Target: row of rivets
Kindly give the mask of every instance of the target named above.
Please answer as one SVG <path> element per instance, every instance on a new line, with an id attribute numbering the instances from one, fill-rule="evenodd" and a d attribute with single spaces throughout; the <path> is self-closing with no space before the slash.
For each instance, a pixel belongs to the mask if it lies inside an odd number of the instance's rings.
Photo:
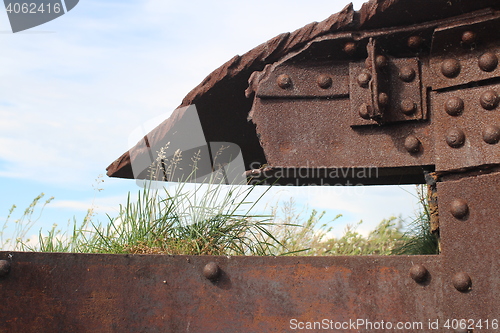
<path id="1" fill-rule="evenodd" d="M 498 59 L 496 55 L 491 52 L 487 52 L 480 56 L 478 60 L 478 66 L 482 71 L 489 72 L 493 71 L 497 68 L 498 64 Z M 443 75 L 449 78 L 454 78 L 459 75 L 461 70 L 461 66 L 460 62 L 456 59 L 447 59 L 442 62 L 441 67 L 441 71 Z"/>
<path id="2" fill-rule="evenodd" d="M 464 272 L 459 272 L 453 276 L 452 281 L 453 286 L 459 291 L 464 292 L 471 290 L 472 282 L 470 276 Z M 427 269 L 424 265 L 420 264 L 416 264 L 411 267 L 409 272 L 410 276 L 414 281 L 418 283 L 422 283 L 426 281 L 430 275 Z M 221 275 L 221 271 L 218 265 L 214 262 L 209 262 L 204 266 L 203 271 L 203 275 L 209 280 L 213 282 L 217 281 Z"/>
<path id="3" fill-rule="evenodd" d="M 463 272 L 459 272 L 454 275 L 452 279 L 452 284 L 458 291 L 465 292 L 471 290 L 472 282 L 470 277 L 467 273 Z M 426 281 L 430 275 L 427 269 L 424 265 L 420 264 L 415 264 L 410 268 L 409 275 L 414 281 L 418 283 L 422 283 Z"/>
<path id="4" fill-rule="evenodd" d="M 402 100 L 400 104 L 400 108 L 401 112 L 408 116 L 410 116 L 415 113 L 415 112 L 417 108 L 417 104 L 409 98 L 406 98 Z M 407 66 L 404 66 L 400 69 L 399 74 L 399 78 L 403 81 L 408 83 L 412 82 L 415 78 L 416 74 L 415 70 L 411 67 Z"/>
<path id="5" fill-rule="evenodd" d="M 463 199 L 456 198 L 451 201 L 450 206 L 450 214 L 457 219 L 462 220 L 468 217 L 469 213 L 469 207 L 467 201 Z M 472 283 L 470 276 L 464 272 L 459 272 L 453 277 L 452 282 L 454 286 L 458 291 L 465 292 L 470 290 Z"/>
<path id="6" fill-rule="evenodd" d="M 417 49 L 421 48 L 422 44 L 423 44 L 424 40 L 422 37 L 418 36 L 412 36 L 407 39 L 407 45 L 408 47 L 413 49 Z M 355 42 L 346 42 L 343 47 L 343 51 L 347 54 L 351 55 L 355 53 L 357 46 Z"/>
<path id="7" fill-rule="evenodd" d="M 454 117 L 461 115 L 464 110 L 464 101 L 458 97 L 450 97 L 444 104 L 444 108 L 447 114 Z M 494 90 L 489 90 L 480 95 L 480 103 L 483 108 L 487 110 L 492 110 L 498 106 L 499 100 L 498 94 Z M 449 146 L 453 148 L 459 148 L 465 143 L 465 133 L 460 129 L 451 129 L 446 136 L 446 140 Z M 482 135 L 484 141 L 489 144 L 497 144 L 500 140 L 500 127 L 493 125 L 489 125 L 483 130 Z"/>
<path id="8" fill-rule="evenodd" d="M 461 115 L 464 109 L 464 102 L 461 98 L 457 97 L 451 97 L 445 102 L 444 107 L 446 112 L 451 116 L 457 116 Z M 480 96 L 480 104 L 483 108 L 487 110 L 491 110 L 495 109 L 498 105 L 500 100 L 498 95 L 494 90 L 489 90 L 485 92 Z"/>
<path id="9" fill-rule="evenodd" d="M 466 138 L 464 131 L 460 129 L 455 128 L 448 131 L 445 137 L 447 143 L 450 147 L 455 148 L 459 148 L 463 146 L 465 142 Z M 484 142 L 490 144 L 497 144 L 500 140 L 500 127 L 493 125 L 489 125 L 482 131 L 482 137 Z"/>
<path id="10" fill-rule="evenodd" d="M 323 89 L 327 89 L 331 87 L 333 82 L 332 78 L 330 76 L 323 74 L 322 74 L 318 76 L 316 81 L 319 87 Z M 292 81 L 290 76 L 286 74 L 282 74 L 278 76 L 276 81 L 279 87 L 283 89 L 287 89 L 291 87 L 292 85 Z"/>
<path id="11" fill-rule="evenodd" d="M 410 99 L 406 98 L 400 102 L 400 110 L 406 115 L 411 116 L 415 112 L 417 108 L 417 104 Z M 403 67 L 400 72 L 400 79 L 406 82 L 411 82 L 415 77 L 415 72 L 412 68 L 408 67 Z M 357 81 L 360 87 L 367 88 L 372 77 L 369 72 L 363 72 L 358 75 Z M 381 106 L 387 106 L 389 102 L 389 98 L 387 94 L 383 92 L 378 95 L 378 101 Z M 366 114 L 366 107 L 362 105 L 362 111 L 360 111 L 360 115 L 364 118 L 362 115 Z"/>

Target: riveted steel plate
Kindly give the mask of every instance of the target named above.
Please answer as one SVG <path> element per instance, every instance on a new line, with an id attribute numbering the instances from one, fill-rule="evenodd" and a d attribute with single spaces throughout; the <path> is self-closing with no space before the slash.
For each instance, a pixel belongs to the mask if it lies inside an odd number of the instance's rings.
<path id="1" fill-rule="evenodd" d="M 364 62 L 358 63 L 350 63 L 350 90 L 351 112 L 352 118 L 350 122 L 352 126 L 367 125 L 372 125 L 413 120 L 420 120 L 424 119 L 424 114 L 422 105 L 422 101 L 420 71 L 420 65 L 417 58 L 406 58 L 402 59 L 392 58 L 388 58 L 387 68 L 382 76 L 383 86 L 383 92 L 388 95 L 389 100 L 382 117 L 378 122 L 371 119 L 363 119 L 360 115 L 360 108 L 364 105 L 369 105 L 373 102 L 369 86 L 371 82 L 365 85 L 360 84 L 360 75 L 367 75 L 366 66 Z M 404 81 L 402 78 L 402 72 L 407 73 Z M 408 105 L 412 105 L 411 109 Z"/>
<path id="2" fill-rule="evenodd" d="M 500 77 L 500 66 L 497 65 L 500 58 L 500 42 L 498 38 L 498 31 L 500 31 L 500 19 L 497 14 L 491 14 L 479 19 L 475 19 L 471 22 L 464 22 L 450 26 L 449 25 L 436 29 L 433 40 L 430 63 L 432 76 L 427 83 L 431 85 L 434 90 L 439 89 L 467 84 L 484 80 Z"/>
<path id="3" fill-rule="evenodd" d="M 307 100 L 257 99 L 254 106 L 253 120 L 257 125 L 257 132 L 260 136 L 261 144 L 266 152 L 266 157 L 269 164 L 275 167 L 285 166 L 292 167 L 363 167 L 376 165 L 381 168 L 388 167 L 426 165 L 433 164 L 433 142 L 428 123 L 410 122 L 391 127 L 385 126 L 369 126 L 358 128 L 350 127 L 351 113 L 350 101 L 346 99 L 318 100 Z M 411 153 L 405 148 L 405 139 L 412 134 L 422 142 L 417 152 Z"/>
<path id="4" fill-rule="evenodd" d="M 342 62 L 323 61 L 312 63 L 303 63 L 295 65 L 281 65 L 277 67 L 270 73 L 268 77 L 261 82 L 257 91 L 257 96 L 261 98 L 278 97 L 303 98 L 312 97 L 316 98 L 342 96 L 348 95 L 349 91 L 349 83 L 348 63 Z M 289 77 L 289 83 L 285 85 L 280 84 L 280 80 L 284 77 Z"/>
<path id="5" fill-rule="evenodd" d="M 435 121 L 434 129 L 436 156 L 436 170 L 450 170 L 482 165 L 500 163 L 500 145 L 498 141 L 500 137 L 500 108 L 493 103 L 491 109 L 485 109 L 482 105 L 481 100 L 488 100 L 488 95 L 500 94 L 500 84 L 477 87 L 439 93 L 432 92 L 431 97 L 432 116 Z M 459 111 L 457 115 L 451 115 L 447 112 L 454 114 L 454 108 L 463 102 L 463 111 Z M 452 144 L 460 133 L 463 133 L 463 143 Z"/>
<path id="6" fill-rule="evenodd" d="M 0 314 L 0 332 L 212 332 L 216 333 L 253 332 L 293 332 L 293 322 L 321 321 L 346 322 L 358 319 L 381 322 L 426 322 L 439 318 L 440 312 L 435 310 L 441 306 L 440 291 L 442 286 L 440 256 L 388 257 L 373 256 L 361 257 L 237 257 L 188 256 L 51 254 L 10 252 L 11 273 L 0 280 L 0 296 L 4 305 Z M 430 273 L 425 282 L 417 283 L 409 276 L 410 269 L 417 264 L 423 264 Z M 222 271 L 218 281 L 211 281 L 203 276 L 203 268 L 209 262 L 216 262 Z M 360 326 L 355 329 L 350 327 L 341 331 L 348 332 L 370 331 Z M 9 253 L 1 252 L 0 259 L 8 259 Z"/>
<path id="7" fill-rule="evenodd" d="M 500 172 L 483 175 L 465 174 L 463 178 L 438 183 L 439 209 L 443 267 L 446 273 L 443 277 L 443 296 L 447 301 L 443 303 L 443 315 L 448 318 L 454 318 L 475 319 L 475 324 L 482 319 L 483 328 L 475 327 L 473 332 L 496 332 L 491 325 L 493 320 L 499 321 L 500 298 L 497 292 L 500 286 L 500 234 L 498 230 L 500 207 L 498 203 L 500 196 Z M 472 282 L 471 287 L 464 291 L 457 290 L 454 283 L 461 272 L 468 275 Z M 485 320 L 489 320 L 489 329 L 485 324 Z"/>

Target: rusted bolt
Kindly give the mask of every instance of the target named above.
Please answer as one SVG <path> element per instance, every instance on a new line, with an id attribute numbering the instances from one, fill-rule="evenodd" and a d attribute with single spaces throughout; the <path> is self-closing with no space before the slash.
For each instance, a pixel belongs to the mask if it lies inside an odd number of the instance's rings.
<path id="1" fill-rule="evenodd" d="M 407 43 L 408 47 L 413 48 L 411 49 L 416 49 L 420 48 L 423 43 L 423 38 L 419 36 L 412 36 L 408 38 Z"/>
<path id="2" fill-rule="evenodd" d="M 348 42 L 344 44 L 344 48 L 343 49 L 345 53 L 351 55 L 355 52 L 357 47 L 356 43 L 352 42 Z"/>
<path id="3" fill-rule="evenodd" d="M 370 73 L 366 72 L 363 72 L 359 74 L 357 79 L 359 86 L 363 87 L 367 87 L 372 77 Z"/>
<path id="4" fill-rule="evenodd" d="M 406 137 L 404 144 L 406 150 L 411 154 L 419 152 L 421 144 L 420 140 L 414 135 L 408 135 L 410 136 Z"/>
<path id="5" fill-rule="evenodd" d="M 419 283 L 423 282 L 427 279 L 428 273 L 428 271 L 424 265 L 420 264 L 416 264 L 411 267 L 410 272 L 410 276 L 415 282 Z"/>
<path id="6" fill-rule="evenodd" d="M 7 276 L 10 271 L 10 269 L 11 265 L 9 261 L 5 260 L 0 260 L 0 277 L 2 277 Z"/>
<path id="7" fill-rule="evenodd" d="M 490 72 L 496 69 L 496 68 L 498 64 L 498 59 L 496 55 L 492 52 L 487 52 L 485 53 L 479 57 L 478 61 L 478 65 L 480 69 L 486 72 Z"/>
<path id="8" fill-rule="evenodd" d="M 215 281 L 219 278 L 221 272 L 219 266 L 214 262 L 210 262 L 206 264 L 203 269 L 203 274 L 208 280 Z"/>
<path id="9" fill-rule="evenodd" d="M 453 216 L 458 219 L 462 219 L 466 217 L 469 211 L 469 208 L 467 202 L 463 199 L 453 199 L 450 204 L 450 211 Z"/>
<path id="10" fill-rule="evenodd" d="M 415 103 L 410 99 L 406 98 L 401 101 L 400 108 L 403 113 L 407 115 L 412 115 L 416 110 L 416 103 Z"/>
<path id="11" fill-rule="evenodd" d="M 292 81 L 289 75 L 285 74 L 282 74 L 278 76 L 277 81 L 278 86 L 283 89 L 289 88 L 292 84 Z"/>
<path id="12" fill-rule="evenodd" d="M 454 286 L 457 290 L 461 292 L 465 292 L 471 289 L 472 283 L 470 276 L 467 273 L 463 272 L 459 272 L 453 277 L 452 282 Z"/>
<path id="13" fill-rule="evenodd" d="M 493 125 L 488 125 L 484 130 L 482 134 L 483 135 L 483 139 L 486 143 L 491 144 L 495 144 L 499 142 L 500 140 L 500 127 Z"/>
<path id="14" fill-rule="evenodd" d="M 371 107 L 365 103 L 363 103 L 360 107 L 358 112 L 359 112 L 360 117 L 367 120 L 370 119 L 370 115 Z"/>
<path id="15" fill-rule="evenodd" d="M 387 106 L 389 102 L 389 98 L 387 94 L 383 92 L 380 92 L 378 98 L 378 102 L 380 106 Z"/>
<path id="16" fill-rule="evenodd" d="M 410 82 L 414 80 L 415 76 L 415 71 L 412 67 L 406 66 L 405 66 L 400 69 L 399 76 L 400 79 L 405 82 Z"/>
<path id="17" fill-rule="evenodd" d="M 386 65 L 387 67 L 388 61 L 386 57 L 382 55 L 377 55 L 375 59 L 375 64 L 378 69 L 385 67 Z"/>
<path id="18" fill-rule="evenodd" d="M 461 114 L 463 112 L 464 108 L 464 103 L 462 99 L 458 97 L 451 97 L 446 101 L 445 106 L 445 111 L 451 116 L 457 116 Z"/>
<path id="19" fill-rule="evenodd" d="M 464 32 L 463 33 L 461 39 L 463 43 L 468 44 L 473 44 L 475 41 L 476 43 L 477 36 L 475 32 L 471 31 L 466 31 Z"/>
<path id="20" fill-rule="evenodd" d="M 480 99 L 480 103 L 483 108 L 487 110 L 492 110 L 497 107 L 498 103 L 498 95 L 495 91 L 491 90 L 488 90 L 481 95 Z"/>
<path id="21" fill-rule="evenodd" d="M 454 148 L 458 148 L 462 146 L 464 144 L 465 140 L 465 134 L 462 130 L 458 129 L 451 129 L 446 136 L 446 141 L 450 147 Z"/>
<path id="22" fill-rule="evenodd" d="M 460 62 L 458 60 L 454 59 L 447 59 L 442 62 L 441 69 L 441 71 L 443 75 L 449 78 L 453 78 L 459 75 L 461 68 Z"/>
<path id="23" fill-rule="evenodd" d="M 317 80 L 317 84 L 323 89 L 326 89 L 331 87 L 332 85 L 332 79 L 330 76 L 322 74 L 323 75 L 318 76 Z"/>

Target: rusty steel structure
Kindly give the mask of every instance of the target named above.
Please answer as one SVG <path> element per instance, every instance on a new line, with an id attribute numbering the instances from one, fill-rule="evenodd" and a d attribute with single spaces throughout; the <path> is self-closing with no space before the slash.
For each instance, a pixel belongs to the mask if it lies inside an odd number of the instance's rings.
<path id="1" fill-rule="evenodd" d="M 304 185 L 327 182 L 342 169 L 353 170 L 334 179 L 347 184 L 368 167 L 377 167 L 377 173 L 362 176 L 364 184 L 393 184 L 428 183 L 434 190 L 433 202 L 440 208 L 433 213 L 433 229 L 441 235 L 441 254 L 429 256 L 297 257 L 236 257 L 15 253 L 0 252 L 0 294 L 4 302 L 0 316 L 0 332 L 289 332 L 293 331 L 386 332 L 496 332 L 500 326 L 500 298 L 496 293 L 500 280 L 500 234 L 496 230 L 500 209 L 500 62 L 500 2 L 485 0 L 442 0 L 424 1 L 371 0 L 356 13 L 351 5 L 323 22 L 314 23 L 289 34 L 283 34 L 220 67 L 186 97 L 182 106 L 196 104 L 206 140 L 232 142 L 240 146 L 249 177 L 276 182 Z M 167 141 L 176 144 L 175 127 L 182 122 L 185 110 L 177 112 L 107 168 L 110 177 L 135 178 L 143 176 L 132 171 L 134 161 L 157 150 Z M 259 170 L 251 170 L 254 162 L 267 166 Z"/>

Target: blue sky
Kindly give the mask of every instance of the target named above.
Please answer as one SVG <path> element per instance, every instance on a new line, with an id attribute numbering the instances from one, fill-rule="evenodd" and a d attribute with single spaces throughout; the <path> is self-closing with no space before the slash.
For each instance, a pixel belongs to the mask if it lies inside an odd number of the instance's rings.
<path id="1" fill-rule="evenodd" d="M 116 215 L 119 204 L 125 202 L 128 191 L 138 192 L 139 188 L 134 181 L 106 178 L 105 168 L 139 139 L 133 134 L 142 123 L 148 132 L 179 105 L 183 97 L 212 71 L 237 54 L 241 54 L 283 32 L 292 31 L 313 21 L 320 21 L 341 10 L 347 2 L 319 0 L 301 1 L 289 0 L 241 2 L 229 1 L 179 1 L 157 0 L 131 1 L 104 1 L 82 0 L 73 10 L 53 21 L 23 32 L 12 34 L 6 12 L 0 9 L 0 63 L 0 202 L 0 227 L 4 221 L 10 207 L 15 203 L 18 208 L 13 217 L 18 218 L 33 199 L 42 192 L 55 199 L 49 204 L 33 229 L 34 233 L 55 223 L 64 225 L 74 217 L 80 220 L 92 206 L 98 214 L 95 218 L 106 222 L 105 214 Z M 276 188 L 263 200 L 272 204 L 293 196 L 298 204 L 321 210 L 327 210 L 330 218 L 340 213 L 344 215 L 333 227 L 340 233 L 345 226 L 363 220 L 365 229 L 371 228 L 383 218 L 393 215 L 412 216 L 417 208 L 412 186 L 384 188 L 378 187 L 363 188 L 353 191 L 343 188 L 300 189 Z M 355 1 L 354 6 L 359 9 L 362 1 Z M 102 191 L 94 189 L 101 174 L 98 186 Z"/>

